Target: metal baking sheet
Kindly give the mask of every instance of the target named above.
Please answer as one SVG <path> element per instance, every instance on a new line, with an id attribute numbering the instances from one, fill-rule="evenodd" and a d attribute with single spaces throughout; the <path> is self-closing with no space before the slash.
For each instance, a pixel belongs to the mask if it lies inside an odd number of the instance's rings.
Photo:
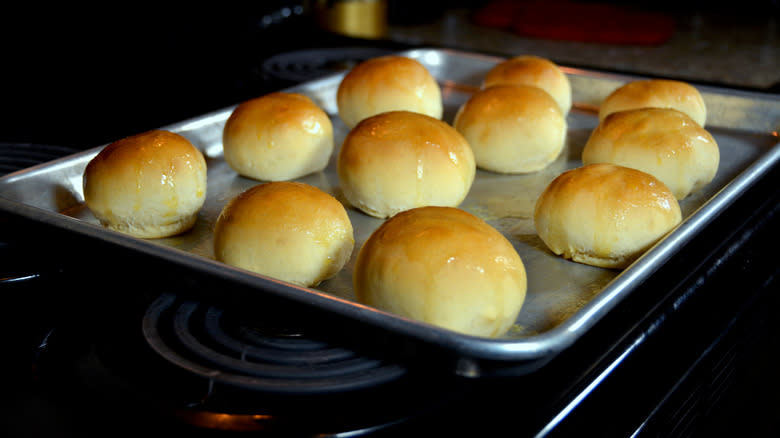
<path id="1" fill-rule="evenodd" d="M 352 270 L 359 248 L 381 221 L 348 208 L 355 232 L 356 247 L 349 263 L 337 276 L 313 289 L 300 288 L 222 264 L 213 259 L 212 230 L 219 212 L 229 199 L 259 182 L 238 176 L 223 160 L 221 142 L 223 125 L 234 106 L 163 128 L 183 134 L 206 154 L 208 166 L 208 195 L 193 231 L 179 236 L 155 240 L 136 239 L 102 228 L 83 203 L 82 175 L 85 165 L 99 151 L 99 147 L 0 178 L 0 209 L 35 220 L 141 251 L 149 256 L 163 258 L 231 282 L 236 282 L 259 294 L 272 294 L 307 304 L 412 340 L 436 345 L 461 358 L 516 363 L 545 360 L 568 347 L 657 268 L 673 259 L 676 251 L 780 159 L 777 131 L 780 118 L 780 102 L 776 96 L 699 86 L 708 106 L 707 129 L 716 137 L 722 155 L 716 178 L 701 191 L 681 202 L 685 221 L 672 233 L 624 271 L 597 268 L 568 261 L 552 254 L 535 233 L 531 213 L 537 196 L 553 178 L 565 170 L 579 166 L 581 151 L 596 122 L 599 102 L 621 83 L 639 78 L 564 67 L 572 83 L 574 107 L 568 117 L 569 128 L 566 147 L 560 157 L 545 170 L 527 175 L 501 175 L 479 170 L 472 189 L 460 207 L 488 221 L 511 240 L 524 261 L 528 276 L 528 297 L 514 327 L 501 338 L 484 338 L 464 335 L 356 304 L 351 287 Z M 445 108 L 444 120 L 451 123 L 459 106 L 477 89 L 486 71 L 504 58 L 442 49 L 420 49 L 400 53 L 420 60 L 440 82 Z M 342 73 L 287 89 L 309 95 L 332 117 L 337 148 L 348 131 L 338 117 L 335 96 Z M 325 171 L 298 179 L 322 189 L 343 201 L 335 169 L 338 148 Z"/>

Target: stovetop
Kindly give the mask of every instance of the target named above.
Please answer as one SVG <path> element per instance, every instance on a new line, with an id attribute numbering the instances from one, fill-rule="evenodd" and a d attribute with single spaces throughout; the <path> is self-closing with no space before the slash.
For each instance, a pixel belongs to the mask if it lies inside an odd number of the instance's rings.
<path id="1" fill-rule="evenodd" d="M 777 225 L 777 171 L 693 243 L 675 265 L 663 269 L 570 349 L 533 374 L 469 380 L 323 337 L 271 308 L 246 310 L 198 300 L 174 282 L 158 282 L 146 266 L 134 266 L 133 276 L 106 257 L 105 266 L 85 272 L 77 257 L 64 261 L 35 239 L 88 251 L 101 251 L 0 217 L 0 290 L 6 300 L 6 355 L 15 372 L 1 399 L 0 429 L 10 436 L 61 436 L 134 435 L 153 432 L 201 436 L 239 431 L 304 436 L 394 436 L 414 430 L 455 436 L 511 429 L 519 436 L 561 436 L 588 431 L 604 436 L 695 436 L 695 431 L 731 430 L 722 423 L 733 414 L 752 419 L 753 430 L 765 432 L 764 417 L 745 414 L 756 404 L 738 403 L 730 416 L 714 402 L 733 392 L 759 353 L 742 346 L 742 340 L 767 327 L 758 323 L 776 303 L 777 267 L 768 256 L 774 249 L 768 230 Z M 321 32 L 305 23 L 278 25 L 248 13 L 239 30 L 217 27 L 192 36 L 203 21 L 190 22 L 189 34 L 178 34 L 182 24 L 169 28 L 162 40 L 146 34 L 132 51 L 122 37 L 114 53 L 89 50 L 74 56 L 39 57 L 33 65 L 49 67 L 17 84 L 15 111 L 0 139 L 0 171 L 6 173 L 147 129 L 171 123 L 350 66 L 364 58 L 408 47 L 391 42 L 358 40 Z M 98 26 L 97 31 L 127 32 L 135 15 L 114 26 Z M 64 38 L 57 50 L 101 34 L 85 31 L 77 38 Z M 122 70 L 127 54 L 149 61 Z M 156 74 L 152 66 L 164 61 L 167 73 Z"/>
<path id="2" fill-rule="evenodd" d="M 38 345 L 27 347 L 33 368 L 20 388 L 21 402 L 38 405 L 38 409 L 15 412 L 32 431 L 55 426 L 63 430 L 46 436 L 97 435 L 121 422 L 134 434 L 145 429 L 164 427 L 177 432 L 202 429 L 214 432 L 252 431 L 317 436 L 378 431 L 439 408 L 451 395 L 443 380 L 383 358 L 369 356 L 319 338 L 316 334 L 302 333 L 291 324 L 260 317 L 264 312 L 251 312 L 251 318 L 207 303 L 198 302 L 147 285 L 144 291 L 136 281 L 121 286 L 80 288 L 79 293 L 49 301 L 44 289 L 54 291 L 78 283 L 67 270 L 20 281 L 3 290 L 20 295 L 34 292 L 15 307 L 18 311 L 39 315 L 42 319 L 23 328 L 25 335 L 37 330 Z M 413 391 L 416 396 L 402 404 L 382 402 L 397 399 Z M 14 412 L 25 405 L 10 406 Z"/>

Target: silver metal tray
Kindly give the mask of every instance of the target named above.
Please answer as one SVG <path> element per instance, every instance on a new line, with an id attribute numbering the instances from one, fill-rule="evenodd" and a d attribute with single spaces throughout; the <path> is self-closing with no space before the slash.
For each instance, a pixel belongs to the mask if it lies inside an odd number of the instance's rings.
<path id="1" fill-rule="evenodd" d="M 542 172 L 526 175 L 501 175 L 478 170 L 476 180 L 461 208 L 487 220 L 511 240 L 524 261 L 528 275 L 528 297 L 514 327 L 503 337 L 492 339 L 464 335 L 356 304 L 351 287 L 352 268 L 359 248 L 381 221 L 349 208 L 355 231 L 356 246 L 351 260 L 339 275 L 314 289 L 300 288 L 219 263 L 212 258 L 212 228 L 220 211 L 229 199 L 258 182 L 237 176 L 222 159 L 221 139 L 223 125 L 233 106 L 163 128 L 183 134 L 206 154 L 208 166 L 208 197 L 193 231 L 176 237 L 154 240 L 137 239 L 102 228 L 83 203 L 82 172 L 88 162 L 101 147 L 0 177 L 0 210 L 81 234 L 176 263 L 192 271 L 206 273 L 256 294 L 270 294 L 357 322 L 423 345 L 434 345 L 465 361 L 495 361 L 512 364 L 547 360 L 570 345 L 662 265 L 671 261 L 677 252 L 705 225 L 714 219 L 780 159 L 777 131 L 780 124 L 780 100 L 777 96 L 700 86 L 708 108 L 707 129 L 716 137 L 722 155 L 716 178 L 701 191 L 681 202 L 684 220 L 675 230 L 631 266 L 621 271 L 597 268 L 568 261 L 552 254 L 535 233 L 531 213 L 537 196 L 555 176 L 565 170 L 581 165 L 580 152 L 596 122 L 598 105 L 607 94 L 622 83 L 639 78 L 564 67 L 572 83 L 574 107 L 568 117 L 569 128 L 567 144 L 559 159 Z M 488 69 L 504 59 L 470 53 L 436 49 L 419 49 L 401 53 L 421 61 L 439 81 L 445 105 L 444 120 L 451 123 L 458 107 L 476 90 Z M 337 148 L 348 131 L 337 115 L 335 96 L 342 73 L 287 89 L 309 95 L 332 117 Z M 343 201 L 335 170 L 336 150 L 327 170 L 298 180 L 320 187 Z"/>

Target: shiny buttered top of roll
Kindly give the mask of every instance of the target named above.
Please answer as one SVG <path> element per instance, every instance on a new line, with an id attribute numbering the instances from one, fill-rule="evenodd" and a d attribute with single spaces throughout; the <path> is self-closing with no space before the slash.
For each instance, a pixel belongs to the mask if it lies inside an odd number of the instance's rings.
<path id="1" fill-rule="evenodd" d="M 604 163 L 587 165 L 564 172 L 551 182 L 538 199 L 535 207 L 534 222 L 538 235 L 553 253 L 584 264 L 608 268 L 624 268 L 681 222 L 681 212 L 677 200 L 668 188 L 653 176 L 635 169 Z"/>
<path id="2" fill-rule="evenodd" d="M 706 106 L 700 92 L 693 86 L 685 82 L 661 79 L 650 79 L 648 80 L 638 80 L 629 82 L 619 87 L 609 94 L 601 103 L 599 113 L 599 120 L 602 121 L 608 115 L 615 112 L 646 107 L 665 108 L 675 109 L 685 113 L 701 126 L 705 125 L 707 113 Z"/>
<path id="3" fill-rule="evenodd" d="M 528 85 L 497 85 L 479 91 L 471 96 L 457 111 L 453 124 L 454 128 L 464 136 L 472 148 L 478 168 L 500 173 L 525 173 L 538 171 L 546 167 L 558 157 L 564 146 L 567 133 L 567 120 L 552 97 L 540 88 Z"/>
<path id="4" fill-rule="evenodd" d="M 207 189 L 207 167 L 203 154 L 184 137 L 178 134 L 163 130 L 153 130 L 116 141 L 106 146 L 87 164 L 83 176 L 83 191 L 86 205 L 104 227 L 142 238 L 161 238 L 181 233 L 188 230 L 193 226 L 204 203 Z"/>
<path id="5" fill-rule="evenodd" d="M 344 141 L 338 157 L 337 172 L 344 197 L 351 205 L 369 215 L 380 218 L 385 218 L 402 211 L 421 206 L 458 206 L 468 194 L 475 177 L 476 167 L 473 153 L 467 141 L 450 125 L 440 120 L 418 113 L 403 111 L 393 111 L 384 113 L 365 119 L 349 132 Z"/>
<path id="6" fill-rule="evenodd" d="M 488 71 L 481 85 L 482 89 L 497 85 L 526 85 L 535 86 L 548 92 L 555 100 L 564 115 L 568 114 L 572 105 L 572 94 L 570 82 L 567 76 L 558 65 L 547 59 L 531 55 L 521 55 L 506 60 L 498 64 Z"/>
<path id="7" fill-rule="evenodd" d="M 250 188 L 233 198 L 226 204 L 218 217 L 214 230 L 214 255 L 218 261 L 277 279 L 306 287 L 314 286 L 338 273 L 350 258 L 354 245 L 353 228 L 344 206 L 331 195 L 313 186 L 297 182 L 267 182 Z"/>
<path id="8" fill-rule="evenodd" d="M 362 62 L 349 71 L 341 81 L 337 91 L 337 104 L 340 117 L 348 128 L 356 126 L 361 120 L 383 112 L 402 110 L 416 112 L 441 120 L 443 113 L 443 105 L 440 87 L 428 70 L 417 60 L 402 56 L 391 55 L 369 59 Z"/>
<path id="9" fill-rule="evenodd" d="M 322 170 L 326 167 L 334 149 L 333 127 L 329 116 L 307 96 L 297 93 L 275 92 L 238 104 L 226 122 L 223 133 L 223 151 L 225 161 L 240 175 L 261 181 L 278 181 L 295 179 Z"/>
<path id="10" fill-rule="evenodd" d="M 481 219 L 460 209 L 449 207 L 422 207 L 403 212 L 387 220 L 372 234 L 359 251 L 353 274 L 353 289 L 359 302 L 405 317 L 425 322 L 469 335 L 493 337 L 502 335 L 514 324 L 525 299 L 527 284 L 525 267 L 520 257 L 510 242 L 500 233 Z"/>
<path id="11" fill-rule="evenodd" d="M 718 145 L 710 133 L 684 113 L 673 109 L 653 108 L 633 109 L 610 114 L 594 129 L 583 150 L 582 159 L 584 164 L 605 162 L 635 168 L 651 174 L 665 184 L 675 195 L 680 200 L 697 191 L 710 182 L 716 174 L 720 157 Z"/>

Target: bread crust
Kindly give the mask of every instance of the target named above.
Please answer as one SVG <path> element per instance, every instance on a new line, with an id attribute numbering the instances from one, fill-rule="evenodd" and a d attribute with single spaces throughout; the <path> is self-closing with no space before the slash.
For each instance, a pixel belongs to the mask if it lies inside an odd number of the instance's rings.
<path id="1" fill-rule="evenodd" d="M 620 111 L 647 107 L 662 108 L 671 108 L 685 113 L 701 126 L 705 126 L 707 115 L 707 108 L 702 96 L 698 90 L 690 84 L 682 81 L 663 79 L 647 79 L 627 82 L 614 90 L 602 101 L 599 110 L 599 121 L 603 121 L 609 114 Z"/>
<path id="2" fill-rule="evenodd" d="M 223 208 L 214 227 L 214 254 L 216 259 L 227 264 L 302 286 L 314 286 L 338 273 L 350 258 L 354 245 L 353 228 L 345 208 L 335 197 L 313 186 L 299 182 L 280 181 L 259 184 L 248 189 L 230 200 Z"/>
<path id="3" fill-rule="evenodd" d="M 441 90 L 436 80 L 420 61 L 403 56 L 389 55 L 374 58 L 364 61 L 357 65 L 346 74 L 340 83 L 337 92 L 337 104 L 340 118 L 349 129 L 354 128 L 363 119 L 388 111 L 409 111 L 421 113 L 440 120 L 443 115 L 443 106 Z"/>
<path id="4" fill-rule="evenodd" d="M 478 167 L 494 172 L 515 174 L 535 172 L 545 168 L 559 156 L 565 145 L 567 134 L 567 120 L 551 96 L 540 88 L 528 85 L 496 85 L 478 92 L 471 96 L 457 111 L 453 124 L 454 128 L 464 136 L 472 148 Z"/>
<path id="5" fill-rule="evenodd" d="M 536 203 L 534 213 L 534 225 L 539 236 L 553 253 L 574 261 L 595 266 L 620 269 L 626 267 L 681 222 L 681 212 L 677 200 L 668 188 L 653 176 L 638 170 L 606 163 L 598 163 L 584 166 L 566 171 L 553 180 L 542 193 Z"/>
<path id="6" fill-rule="evenodd" d="M 193 226 L 205 200 L 207 185 L 207 170 L 204 155 L 184 137 L 178 134 L 163 130 L 153 130 L 121 139 L 106 146 L 87 164 L 83 176 L 83 191 L 86 205 L 104 227 L 142 238 L 161 238 L 185 232 Z"/>
<path id="7" fill-rule="evenodd" d="M 223 132 L 223 156 L 229 166 L 242 176 L 261 181 L 281 181 L 290 180 L 323 170 L 327 165 L 334 149 L 333 127 L 329 116 L 309 97 L 298 93 L 274 92 L 241 103 L 235 108 L 226 122 Z"/>
<path id="8" fill-rule="evenodd" d="M 531 85 L 542 89 L 552 96 L 559 106 L 564 115 L 568 114 L 572 106 L 572 93 L 569 78 L 560 67 L 549 59 L 533 55 L 521 55 L 513 57 L 501 62 L 489 70 L 483 79 L 481 87 L 482 89 L 497 85 Z"/>
<path id="9" fill-rule="evenodd" d="M 684 113 L 670 108 L 641 108 L 609 114 L 592 132 L 583 150 L 582 159 L 584 164 L 601 163 L 606 162 L 639 169 L 654 176 L 663 182 L 674 194 L 677 199 L 681 200 L 694 193 L 712 181 L 718 170 L 720 156 L 718 144 L 710 133 Z"/>
<path id="10" fill-rule="evenodd" d="M 526 272 L 522 260 L 512 245 L 502 234 L 480 219 L 460 209 L 449 207 L 420 207 L 400 213 L 384 222 L 369 238 L 359 252 L 353 273 L 353 288 L 359 302 L 403 316 L 471 335 L 493 337 L 502 335 L 514 324 L 524 302 L 527 285 Z"/>
<path id="11" fill-rule="evenodd" d="M 405 111 L 391 111 L 371 117 L 360 122 L 346 137 L 339 153 L 337 171 L 343 194 L 351 205 L 369 215 L 381 218 L 386 218 L 402 211 L 417 207 L 432 205 L 443 206 L 458 206 L 466 197 L 475 178 L 476 166 L 473 152 L 467 141 L 447 123 L 423 114 Z"/>

